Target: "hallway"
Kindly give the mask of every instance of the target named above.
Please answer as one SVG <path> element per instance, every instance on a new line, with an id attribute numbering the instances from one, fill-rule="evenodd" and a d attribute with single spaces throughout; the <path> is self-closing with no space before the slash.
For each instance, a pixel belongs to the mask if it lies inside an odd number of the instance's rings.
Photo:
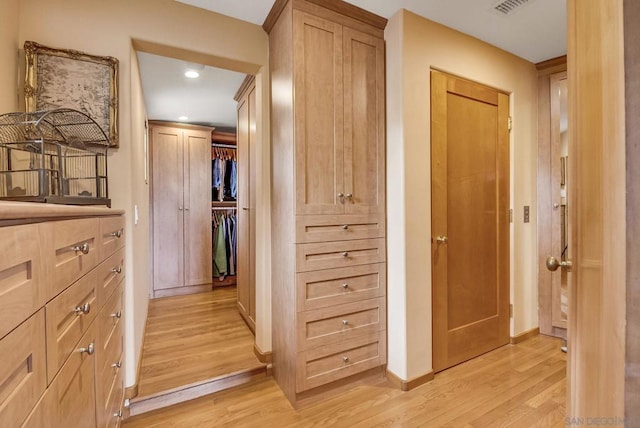
<path id="1" fill-rule="evenodd" d="M 564 427 L 566 386 L 566 355 L 560 351 L 560 340 L 545 336 L 538 336 L 517 345 L 507 345 L 438 374 L 433 381 L 408 392 L 402 392 L 383 380 L 376 384 L 356 387 L 338 396 L 317 403 L 296 411 L 290 405 L 273 379 L 269 378 L 247 386 L 213 395 L 132 418 L 125 423 L 125 428 L 146 427 L 213 427 L 222 426 L 245 427 L 350 427 L 445 427 Z"/>

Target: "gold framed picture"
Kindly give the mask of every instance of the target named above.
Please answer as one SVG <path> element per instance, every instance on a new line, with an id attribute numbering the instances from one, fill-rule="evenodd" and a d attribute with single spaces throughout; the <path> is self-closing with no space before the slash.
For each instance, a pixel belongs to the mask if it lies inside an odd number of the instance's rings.
<path id="1" fill-rule="evenodd" d="M 26 68 L 24 91 L 26 112 L 31 112 L 65 107 L 82 111 L 96 121 L 110 141 L 110 147 L 119 148 L 118 123 L 118 69 L 119 63 L 116 58 L 96 56 L 73 50 L 50 48 L 31 41 L 26 41 L 24 45 Z"/>

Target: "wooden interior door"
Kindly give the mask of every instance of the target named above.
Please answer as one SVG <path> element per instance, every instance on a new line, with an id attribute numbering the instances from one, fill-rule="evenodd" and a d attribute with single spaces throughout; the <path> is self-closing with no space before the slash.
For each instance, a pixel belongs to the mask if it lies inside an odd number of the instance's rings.
<path id="1" fill-rule="evenodd" d="M 249 105 L 249 145 L 248 149 L 249 171 L 248 189 L 249 199 L 249 256 L 247 262 L 249 265 L 249 306 L 250 324 L 255 326 L 256 320 L 256 213 L 255 209 L 256 205 L 255 181 L 256 177 L 256 169 L 253 161 L 257 152 L 254 145 L 257 143 L 257 117 L 256 92 L 255 86 L 248 95 Z"/>
<path id="2" fill-rule="evenodd" d="M 343 31 L 344 47 L 344 170 L 345 212 L 359 214 L 383 214 L 385 210 L 385 146 L 384 63 L 384 40 L 345 27 Z"/>
<path id="3" fill-rule="evenodd" d="M 184 261 L 185 286 L 212 284 L 212 228 L 211 205 L 211 133 L 206 131 L 185 130 L 183 147 L 184 171 Z"/>
<path id="4" fill-rule="evenodd" d="M 568 30 L 569 133 L 571 190 L 569 194 L 571 232 L 569 246 L 572 265 L 569 278 L 568 375 L 568 423 L 574 424 L 594 418 L 606 426 L 637 425 L 638 421 L 625 421 L 625 369 L 632 373 L 631 368 L 625 368 L 626 332 L 627 327 L 626 280 L 627 264 L 638 262 L 627 259 L 626 192 L 625 128 L 625 75 L 623 22 L 627 4 L 617 0 L 569 0 L 567 4 Z"/>
<path id="5" fill-rule="evenodd" d="M 184 263 L 183 246 L 184 237 L 183 224 L 184 220 L 183 199 L 183 131 L 171 128 L 153 126 L 151 130 L 152 176 L 153 212 L 153 289 L 158 290 L 184 286 Z"/>
<path id="6" fill-rule="evenodd" d="M 342 27 L 335 23 L 298 11 L 294 11 L 294 58 L 295 120 L 294 127 L 296 145 L 295 152 L 296 214 L 339 214 L 344 212 L 345 194 L 343 179 L 343 101 Z"/>
<path id="7" fill-rule="evenodd" d="M 237 305 L 240 313 L 253 331 L 255 331 L 255 324 L 251 322 L 250 261 L 250 215 L 251 211 L 249 179 L 251 166 L 250 159 L 250 105 L 247 98 L 243 97 L 238 104 L 237 147 L 238 175 L 238 190 L 237 235 L 238 239 L 237 250 Z"/>
<path id="8" fill-rule="evenodd" d="M 431 71 L 432 185 L 432 201 L 433 361 L 434 371 L 440 371 L 505 344 L 509 342 L 509 135 L 508 126 L 509 96 L 497 90 L 438 72 Z"/>

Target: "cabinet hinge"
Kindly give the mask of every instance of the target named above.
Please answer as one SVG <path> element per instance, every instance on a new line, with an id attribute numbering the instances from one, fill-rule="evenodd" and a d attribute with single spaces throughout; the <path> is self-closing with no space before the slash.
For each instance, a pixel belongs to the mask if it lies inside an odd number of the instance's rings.
<path id="1" fill-rule="evenodd" d="M 509 309 L 509 314 L 510 318 L 513 318 L 513 304 L 510 304 Z"/>
<path id="2" fill-rule="evenodd" d="M 512 117 L 510 116 L 509 116 L 508 121 L 508 129 L 511 133 L 513 125 Z"/>

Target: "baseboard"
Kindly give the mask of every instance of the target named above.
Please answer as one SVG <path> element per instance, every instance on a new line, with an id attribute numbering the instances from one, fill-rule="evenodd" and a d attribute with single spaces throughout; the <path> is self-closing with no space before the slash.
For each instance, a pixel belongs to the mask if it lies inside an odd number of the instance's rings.
<path id="1" fill-rule="evenodd" d="M 523 342 L 529 339 L 539 335 L 540 332 L 538 327 L 535 328 L 527 331 L 510 338 L 510 343 L 513 344 L 518 344 Z"/>
<path id="2" fill-rule="evenodd" d="M 393 385 L 397 388 L 403 391 L 409 391 L 429 382 L 434 379 L 435 373 L 431 371 L 425 374 L 409 380 L 403 380 L 387 369 L 386 372 L 386 376 L 389 381 Z"/>
<path id="3" fill-rule="evenodd" d="M 212 284 L 204 284 L 206 285 L 189 286 L 173 288 L 158 290 L 153 290 L 153 298 L 171 297 L 176 296 L 191 294 L 195 294 L 204 292 L 208 292 L 212 290 Z"/>
<path id="4" fill-rule="evenodd" d="M 258 346 L 254 342 L 254 353 L 260 362 L 266 364 L 271 364 L 272 362 L 272 353 L 271 351 L 267 352 L 262 352 Z"/>
<path id="5" fill-rule="evenodd" d="M 130 402 L 129 411 L 131 417 L 148 412 L 180 403 L 225 390 L 251 382 L 256 379 L 266 377 L 266 367 L 259 367 L 249 370 L 245 370 L 199 382 L 194 383 L 164 391 L 144 397 L 137 397 Z"/>

